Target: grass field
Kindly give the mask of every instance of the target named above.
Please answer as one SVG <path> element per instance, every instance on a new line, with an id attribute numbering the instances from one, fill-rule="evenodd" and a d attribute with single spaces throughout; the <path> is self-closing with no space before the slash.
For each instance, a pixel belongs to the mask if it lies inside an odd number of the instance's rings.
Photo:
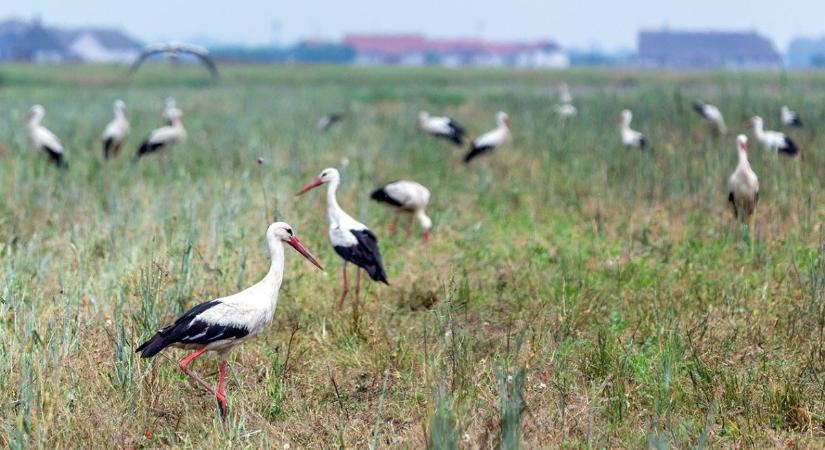
<path id="1" fill-rule="evenodd" d="M 391 69 L 227 67 L 221 83 L 212 83 L 199 68 L 147 67 L 131 84 L 122 80 L 124 68 L 1 66 L 0 83 L 0 447 L 239 448 L 423 448 L 534 448 L 747 447 L 825 447 L 825 136 L 825 76 L 802 74 L 657 75 L 652 73 L 466 71 Z M 326 267 L 326 276 L 290 251 L 277 311 L 269 330 L 234 353 L 230 363 L 228 430 L 224 433 L 213 398 L 178 372 L 176 363 L 185 353 L 171 348 L 151 361 L 140 360 L 132 349 L 193 304 L 237 291 L 261 279 L 269 265 L 263 232 L 275 219 L 287 221 Z M 362 314 L 335 308 L 341 280 L 340 261 L 328 242 L 324 194 L 293 195 L 304 183 L 329 166 L 342 168 L 341 205 L 378 233 L 391 287 L 367 284 Z M 778 158 L 752 143 L 751 159 L 762 188 L 753 231 L 732 222 L 727 205 L 727 178 L 736 164 L 734 139 L 747 115 L 762 114 L 769 129 L 778 128 L 777 109 L 788 102 L 813 126 L 791 133 L 802 149 L 802 159 Z M 513 140 L 484 163 L 462 166 L 462 152 L 415 131 L 417 110 L 456 116 L 474 135 L 492 128 L 497 109 L 509 112 Z M 393 214 L 367 197 L 376 186 L 403 177 L 430 187 L 434 231 L 430 244 L 386 232 Z M 159 125 L 163 98 L 173 94 L 184 111 L 189 140 L 170 151 L 162 168 L 155 158 L 130 161 L 144 133 Z M 61 174 L 28 148 L 21 117 L 35 101 L 47 108 L 44 124 L 65 141 L 70 169 Z M 116 162 L 102 161 L 99 139 L 116 97 L 127 101 L 132 128 L 128 147 Z M 623 107 L 634 110 L 634 127 L 650 135 L 653 152 L 622 149 L 613 120 Z M 721 106 L 732 133 L 714 140 L 688 104 L 698 97 Z M 581 115 L 563 125 L 553 114 L 556 84 L 569 82 Z M 321 135 L 313 127 L 320 114 L 341 108 L 352 113 L 339 127 Z M 215 382 L 218 363 L 207 356 L 193 367 Z"/>

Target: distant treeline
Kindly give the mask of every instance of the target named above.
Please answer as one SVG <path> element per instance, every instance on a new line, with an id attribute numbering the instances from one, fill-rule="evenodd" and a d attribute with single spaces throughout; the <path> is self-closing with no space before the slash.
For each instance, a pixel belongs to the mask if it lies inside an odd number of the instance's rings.
<path id="1" fill-rule="evenodd" d="M 217 61 L 260 63 L 301 63 L 346 64 L 352 62 L 356 56 L 356 52 L 352 47 L 329 43 L 300 43 L 291 47 L 219 47 L 210 49 L 210 53 Z"/>

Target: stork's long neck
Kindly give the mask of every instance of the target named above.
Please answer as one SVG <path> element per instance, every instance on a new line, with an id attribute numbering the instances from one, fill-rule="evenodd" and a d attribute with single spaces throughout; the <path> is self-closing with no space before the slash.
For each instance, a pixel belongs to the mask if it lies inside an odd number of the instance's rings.
<path id="1" fill-rule="evenodd" d="M 270 315 L 273 313 L 278 299 L 278 293 L 283 280 L 284 264 L 284 246 L 282 242 L 277 242 L 270 245 L 271 264 L 269 270 L 265 276 L 258 284 L 263 293 L 262 297 L 270 301 L 266 304 Z"/>
<path id="2" fill-rule="evenodd" d="M 760 121 L 755 121 L 753 125 L 754 133 L 758 140 L 759 139 L 763 139 L 764 135 L 764 127 L 762 122 Z"/>
<path id="3" fill-rule="evenodd" d="M 744 149 L 739 149 L 738 152 L 738 166 L 744 168 L 750 168 L 747 151 L 743 150 Z"/>
<path id="4" fill-rule="evenodd" d="M 337 189 L 340 181 L 335 179 L 329 183 L 327 190 L 327 195 L 328 215 L 330 223 L 338 223 L 340 215 L 343 212 L 337 201 L 336 194 Z"/>

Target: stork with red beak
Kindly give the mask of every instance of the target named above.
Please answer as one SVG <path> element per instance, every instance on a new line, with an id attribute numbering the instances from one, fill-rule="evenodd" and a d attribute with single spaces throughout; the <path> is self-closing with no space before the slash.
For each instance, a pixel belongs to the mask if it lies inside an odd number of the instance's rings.
<path id="1" fill-rule="evenodd" d="M 284 244 L 290 245 L 319 269 L 324 270 L 320 264 L 295 235 L 291 226 L 283 222 L 275 222 L 268 227 L 266 234 L 271 260 L 269 271 L 261 281 L 245 290 L 230 296 L 216 299 L 195 306 L 181 316 L 172 324 L 162 328 L 152 337 L 137 348 L 143 358 L 151 358 L 168 346 L 197 350 L 179 361 L 179 369 L 216 397 L 221 415 L 225 419 L 227 408 L 225 381 L 228 353 L 234 348 L 262 332 L 267 324 L 271 322 L 276 307 L 284 269 Z M 214 389 L 199 375 L 189 368 L 189 364 L 206 352 L 216 353 L 220 360 L 218 387 Z"/>
<path id="2" fill-rule="evenodd" d="M 731 205 L 732 211 L 735 218 L 739 218 L 746 222 L 753 214 L 759 198 L 759 185 L 757 176 L 751 168 L 748 158 L 748 138 L 744 135 L 738 135 L 737 141 L 738 165 L 730 177 L 729 182 L 729 192 L 728 199 Z"/>
<path id="3" fill-rule="evenodd" d="M 464 162 L 468 163 L 472 160 L 481 155 L 491 152 L 503 144 L 510 136 L 509 126 L 510 122 L 508 114 L 500 110 L 496 115 L 497 121 L 497 127 L 472 141 L 469 153 L 464 158 Z"/>
<path id="4" fill-rule="evenodd" d="M 104 158 L 108 159 L 115 156 L 119 153 L 125 138 L 129 131 L 129 123 L 126 117 L 126 106 L 124 102 L 118 99 L 113 103 L 114 117 L 105 128 L 102 136 L 103 142 L 103 150 Z"/>
<path id="5" fill-rule="evenodd" d="M 630 125 L 633 117 L 632 112 L 626 108 L 620 114 L 616 122 L 620 124 L 620 131 L 622 143 L 625 147 L 634 147 L 644 149 L 649 145 L 649 141 L 645 135 L 635 130 L 631 129 Z"/>
<path id="6" fill-rule="evenodd" d="M 372 280 L 388 284 L 377 239 L 372 231 L 342 210 L 337 201 L 336 191 L 340 183 L 340 175 L 337 169 L 327 168 L 316 177 L 305 185 L 296 195 L 300 196 L 310 190 L 327 183 L 327 203 L 329 226 L 329 237 L 335 251 L 343 260 L 343 287 L 338 308 L 342 306 L 349 289 L 347 277 L 347 263 L 351 263 L 366 270 Z M 360 302 L 360 270 L 356 270 L 355 307 L 357 308 Z"/>
<path id="7" fill-rule="evenodd" d="M 31 143 L 35 149 L 45 152 L 56 166 L 62 168 L 67 168 L 68 165 L 65 159 L 65 151 L 63 146 L 57 137 L 48 129 L 40 124 L 46 113 L 42 105 L 37 104 L 32 106 L 25 119 L 28 125 L 29 137 Z"/>

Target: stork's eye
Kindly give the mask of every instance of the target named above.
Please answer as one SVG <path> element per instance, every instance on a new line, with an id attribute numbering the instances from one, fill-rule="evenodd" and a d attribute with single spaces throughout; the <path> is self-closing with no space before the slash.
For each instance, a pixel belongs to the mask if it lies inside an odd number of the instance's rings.
<path id="1" fill-rule="evenodd" d="M 295 235 L 293 234 L 293 230 L 290 228 L 286 228 L 286 232 L 291 236 Z"/>

